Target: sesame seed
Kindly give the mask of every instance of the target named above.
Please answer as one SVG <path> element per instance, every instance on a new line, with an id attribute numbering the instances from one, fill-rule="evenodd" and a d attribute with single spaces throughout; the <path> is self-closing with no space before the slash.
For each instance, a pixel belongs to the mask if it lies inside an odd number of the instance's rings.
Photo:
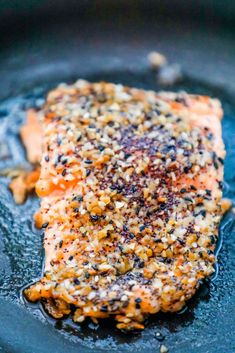
<path id="1" fill-rule="evenodd" d="M 100 308 L 101 312 L 108 312 L 108 308 L 107 305 L 102 305 L 101 310 Z"/>
<path id="2" fill-rule="evenodd" d="M 87 177 L 91 174 L 91 170 L 90 169 L 86 169 L 86 177 Z"/>
<path id="3" fill-rule="evenodd" d="M 47 228 L 49 224 L 49 222 L 46 222 L 42 224 L 42 228 Z"/>

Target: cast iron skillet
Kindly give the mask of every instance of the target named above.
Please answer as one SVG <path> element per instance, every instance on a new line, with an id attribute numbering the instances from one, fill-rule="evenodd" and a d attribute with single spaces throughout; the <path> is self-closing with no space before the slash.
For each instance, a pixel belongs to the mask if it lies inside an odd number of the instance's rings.
<path id="1" fill-rule="evenodd" d="M 234 151 L 235 129 L 235 42 L 234 19 L 235 7 L 232 2 L 224 1 L 223 6 L 211 1 L 98 1 L 15 1 L 1 1 L 0 31 L 0 169 L 19 165 L 28 166 L 18 135 L 18 130 L 24 119 L 26 108 L 40 106 L 47 90 L 62 81 L 71 82 L 80 77 L 92 80 L 106 80 L 154 90 L 162 89 L 183 90 L 216 96 L 222 100 L 225 113 L 223 132 L 227 151 L 224 192 L 225 196 L 234 199 L 235 185 L 235 158 Z M 32 216 L 38 205 L 37 197 L 31 197 L 23 206 L 16 206 L 7 187 L 8 179 L 1 177 L 0 182 L 0 352 L 16 353 L 89 352 L 158 352 L 162 343 L 173 353 L 208 353 L 220 352 L 233 353 L 235 349 L 235 298 L 235 250 L 234 246 L 235 230 L 233 212 L 228 213 L 222 222 L 217 252 L 221 246 L 215 274 L 202 284 L 197 294 L 188 304 L 184 311 L 178 314 L 159 314 L 149 319 L 145 331 L 128 334 L 118 332 L 112 320 L 105 320 L 98 327 L 88 322 L 81 326 L 73 324 L 69 319 L 55 321 L 45 314 L 40 305 L 27 304 L 21 295 L 22 288 L 40 276 L 43 260 L 42 233 L 34 228 Z M 165 53 L 171 63 L 179 63 L 183 71 L 183 80 L 172 87 L 159 87 L 154 73 L 149 70 L 146 57 L 150 50 L 157 50 Z M 163 343 L 157 339 L 156 332 L 165 337 Z"/>

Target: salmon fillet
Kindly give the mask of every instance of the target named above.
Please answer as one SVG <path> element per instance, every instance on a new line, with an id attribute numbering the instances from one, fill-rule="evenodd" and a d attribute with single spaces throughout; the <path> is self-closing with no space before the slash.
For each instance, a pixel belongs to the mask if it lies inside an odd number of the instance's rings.
<path id="1" fill-rule="evenodd" d="M 224 147 L 221 135 L 222 108 L 218 100 L 184 93 L 158 93 L 107 83 L 90 83 L 80 80 L 72 85 L 62 84 L 49 93 L 43 109 L 37 113 L 43 135 L 40 177 L 36 185 L 36 191 L 41 199 L 41 207 L 35 216 L 36 224 L 45 229 L 44 245 L 45 251 L 44 277 L 24 291 L 26 296 L 31 302 L 41 300 L 49 313 L 57 319 L 71 313 L 75 322 L 83 322 L 87 316 L 95 321 L 99 318 L 115 317 L 118 329 L 142 329 L 145 318 L 150 314 L 169 311 L 174 312 L 180 310 L 193 295 L 203 279 L 213 273 L 215 260 L 214 252 L 222 213 L 221 201 L 222 191 Z"/>

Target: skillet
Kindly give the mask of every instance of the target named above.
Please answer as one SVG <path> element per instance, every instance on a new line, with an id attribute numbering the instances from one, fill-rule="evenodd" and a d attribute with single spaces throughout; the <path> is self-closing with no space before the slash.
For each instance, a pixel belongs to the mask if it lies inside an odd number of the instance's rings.
<path id="1" fill-rule="evenodd" d="M 47 90 L 62 81 L 72 82 L 79 77 L 93 81 L 106 80 L 149 89 L 185 90 L 192 93 L 208 94 L 220 98 L 225 112 L 223 130 L 227 153 L 225 172 L 224 196 L 235 199 L 235 156 L 234 152 L 235 130 L 235 28 L 234 23 L 235 5 L 225 0 L 222 6 L 214 1 L 187 1 L 131 1 L 22 1 L 1 1 L 0 26 L 0 133 L 1 169 L 20 165 L 28 167 L 18 135 L 18 129 L 24 118 L 26 108 L 41 106 Z M 81 326 L 73 324 L 69 319 L 55 321 L 45 314 L 40 305 L 27 304 L 21 294 L 23 287 L 40 276 L 43 258 L 42 242 L 43 234 L 32 224 L 32 216 L 38 205 L 37 197 L 30 197 L 23 206 L 16 206 L 7 187 L 8 180 L 2 176 L 0 185 L 0 352 L 14 353 L 89 352 L 158 352 L 161 344 L 167 346 L 170 352 L 183 353 L 213 353 L 220 352 L 233 353 L 235 349 L 235 282 L 234 278 L 235 268 L 235 218 L 232 211 L 225 216 L 220 229 L 220 240 L 217 247 L 218 263 L 214 276 L 202 284 L 197 294 L 180 314 L 159 314 L 149 320 L 144 331 L 127 334 L 118 331 L 111 320 L 106 320 L 98 326 L 88 322 Z M 171 63 L 180 63 L 183 73 L 183 79 L 170 88 L 157 85 L 156 74 L 149 70 L 146 56 L 153 49 L 164 53 Z"/>

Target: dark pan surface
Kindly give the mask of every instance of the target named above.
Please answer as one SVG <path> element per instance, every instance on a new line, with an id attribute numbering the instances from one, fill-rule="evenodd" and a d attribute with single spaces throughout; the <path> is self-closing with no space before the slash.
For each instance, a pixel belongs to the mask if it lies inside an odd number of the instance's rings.
<path id="1" fill-rule="evenodd" d="M 61 81 L 73 81 L 79 77 L 86 78 L 92 81 L 105 80 L 153 90 L 164 89 L 156 84 L 155 74 L 146 68 L 146 54 L 151 50 L 156 49 L 169 54 L 170 60 L 181 64 L 185 73 L 183 81 L 169 89 L 215 96 L 222 100 L 225 116 L 223 122 L 223 131 L 227 152 L 225 167 L 225 178 L 224 195 L 235 200 L 235 87 L 233 78 L 235 54 L 233 43 L 233 33 L 217 27 L 215 38 L 213 30 L 206 32 L 204 25 L 195 28 L 185 23 L 147 21 L 138 14 L 135 20 L 120 22 L 114 26 L 111 22 L 83 21 L 83 25 L 60 20 L 60 24 L 51 24 L 40 29 L 36 24 L 31 31 L 22 26 L 22 33 L 10 33 L 3 39 L 5 44 L 0 59 L 2 73 L 0 85 L 0 149 L 4 152 L 0 161 L 0 169 L 20 165 L 28 166 L 18 135 L 18 130 L 25 117 L 25 111 L 28 107 L 41 105 L 46 91 Z M 119 332 L 111 320 L 107 320 L 96 326 L 90 322 L 81 326 L 73 324 L 70 319 L 56 321 L 47 316 L 41 309 L 40 305 L 32 305 L 25 302 L 21 295 L 22 287 L 40 276 L 43 261 L 42 234 L 33 225 L 32 216 L 38 205 L 37 197 L 31 197 L 23 206 L 16 206 L 7 187 L 8 182 L 7 178 L 0 178 L 0 352 L 14 353 L 89 352 L 158 352 L 160 344 L 166 345 L 172 353 L 209 353 L 220 352 L 233 353 L 235 349 L 235 244 L 235 217 L 232 212 L 228 213 L 221 224 L 221 235 L 217 250 L 223 244 L 218 256 L 218 265 L 214 276 L 202 284 L 197 294 L 188 304 L 184 312 L 177 314 L 159 314 L 149 320 L 143 332 L 127 334 Z M 160 343 L 155 336 L 158 331 L 166 338 Z"/>

